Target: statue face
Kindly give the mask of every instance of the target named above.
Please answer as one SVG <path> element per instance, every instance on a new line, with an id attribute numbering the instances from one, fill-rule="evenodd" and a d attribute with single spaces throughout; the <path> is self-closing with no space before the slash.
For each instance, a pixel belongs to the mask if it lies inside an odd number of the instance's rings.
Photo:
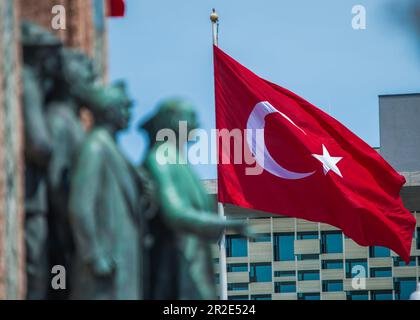
<path id="1" fill-rule="evenodd" d="M 42 65 L 42 70 L 45 76 L 50 77 L 56 77 L 59 73 L 61 68 L 59 54 L 59 47 L 42 47 L 38 49 L 38 58 Z"/>
<path id="2" fill-rule="evenodd" d="M 113 108 L 113 112 L 111 112 L 109 120 L 113 122 L 117 130 L 123 130 L 127 128 L 128 128 L 131 117 L 131 104 L 125 102 Z"/>

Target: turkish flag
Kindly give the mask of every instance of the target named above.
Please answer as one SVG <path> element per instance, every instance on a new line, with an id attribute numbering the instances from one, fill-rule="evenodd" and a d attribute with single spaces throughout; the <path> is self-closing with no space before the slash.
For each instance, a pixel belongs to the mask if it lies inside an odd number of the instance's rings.
<path id="1" fill-rule="evenodd" d="M 230 146 L 222 143 L 219 135 L 218 200 L 223 203 L 228 203 L 247 208 L 329 224 L 341 229 L 343 233 L 362 246 L 383 246 L 392 249 L 408 262 L 416 221 L 412 214 L 404 207 L 399 194 L 405 180 L 372 148 L 339 122 L 297 95 L 254 74 L 218 48 L 214 46 L 216 113 L 216 125 L 221 136 L 222 129 L 246 131 L 241 136 L 232 135 Z M 243 143 L 243 162 L 237 159 L 238 146 Z M 256 139 L 258 130 L 263 130 L 262 139 Z M 245 159 L 247 152 L 255 163 Z M 254 172 L 249 171 L 253 167 L 261 170 Z"/>
<path id="2" fill-rule="evenodd" d="M 108 7 L 109 5 L 108 16 L 111 17 L 124 17 L 125 15 L 125 0 L 108 0 Z"/>

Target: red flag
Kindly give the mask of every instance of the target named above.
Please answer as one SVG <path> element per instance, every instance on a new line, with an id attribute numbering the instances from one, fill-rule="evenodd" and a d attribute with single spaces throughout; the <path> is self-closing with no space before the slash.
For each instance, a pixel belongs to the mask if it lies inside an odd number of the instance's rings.
<path id="1" fill-rule="evenodd" d="M 108 16 L 111 17 L 124 17 L 125 15 L 125 0 L 108 0 L 109 7 Z"/>
<path id="2" fill-rule="evenodd" d="M 218 187 L 218 201 L 262 211 L 326 223 L 340 228 L 344 234 L 363 246 L 384 246 L 393 250 L 408 262 L 416 220 L 403 205 L 399 193 L 405 181 L 376 151 L 336 120 L 295 94 L 259 77 L 230 57 L 218 48 L 214 47 L 216 107 L 216 125 L 218 130 L 248 129 L 247 133 L 242 135 L 245 148 L 261 168 L 261 174 L 249 175 L 250 165 L 243 162 L 235 164 L 234 143 L 228 148 L 219 144 Z M 264 129 L 263 141 L 256 139 L 255 129 Z M 221 163 L 222 158 L 230 158 L 229 163 Z M 232 142 L 241 143 L 236 135 Z"/>

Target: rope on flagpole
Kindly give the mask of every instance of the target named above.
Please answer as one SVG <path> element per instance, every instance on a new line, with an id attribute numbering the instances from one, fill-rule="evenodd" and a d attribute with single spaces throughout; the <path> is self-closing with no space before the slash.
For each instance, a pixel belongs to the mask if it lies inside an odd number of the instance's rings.
<path id="1" fill-rule="evenodd" d="M 219 242 L 219 268 L 220 266 L 219 275 L 220 300 L 228 300 L 227 293 L 227 274 L 226 251 L 226 237 L 224 231 Z M 218 46 L 219 17 L 214 8 L 213 7 L 210 17 L 212 23 L 212 27 L 213 45 Z M 222 219 L 226 219 L 224 212 L 224 207 L 223 203 L 218 202 L 218 214 Z"/>

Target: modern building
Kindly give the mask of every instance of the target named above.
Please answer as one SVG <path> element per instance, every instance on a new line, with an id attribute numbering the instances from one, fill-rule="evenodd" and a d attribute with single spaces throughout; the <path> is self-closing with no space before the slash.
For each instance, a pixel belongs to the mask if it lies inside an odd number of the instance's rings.
<path id="1" fill-rule="evenodd" d="M 229 219 L 246 219 L 256 232 L 256 238 L 252 241 L 235 234 L 227 234 L 226 239 L 228 298 L 232 300 L 242 299 L 269 300 L 407 300 L 420 280 L 420 129 L 417 122 L 420 118 L 420 94 L 404 95 L 380 96 L 380 102 L 381 152 L 387 161 L 406 177 L 407 182 L 401 193 L 405 205 L 418 220 L 411 251 L 411 259 L 408 265 L 391 250 L 381 247 L 362 247 L 343 235 L 339 229 L 323 223 L 316 223 L 300 219 L 269 214 L 230 205 L 225 205 L 225 213 Z M 205 184 L 209 193 L 214 196 L 218 193 L 216 180 L 206 180 Z M 218 277 L 219 267 L 218 250 L 215 245 L 215 269 Z"/>

